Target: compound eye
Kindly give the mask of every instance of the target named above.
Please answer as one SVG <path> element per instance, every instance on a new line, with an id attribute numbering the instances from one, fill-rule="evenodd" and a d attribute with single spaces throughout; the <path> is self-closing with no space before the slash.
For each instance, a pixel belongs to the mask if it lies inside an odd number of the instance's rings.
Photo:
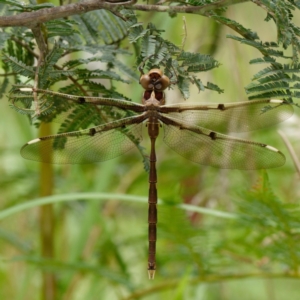
<path id="1" fill-rule="evenodd" d="M 157 84 L 156 86 L 155 84 L 156 89 L 161 90 L 165 90 L 166 88 L 170 86 L 170 82 L 169 78 L 165 75 L 163 75 Z"/>
<path id="2" fill-rule="evenodd" d="M 150 76 L 147 74 L 145 74 L 141 76 L 140 79 L 140 83 L 143 88 L 147 90 L 152 89 L 153 89 L 153 84 L 152 84 Z"/>
<path id="3" fill-rule="evenodd" d="M 159 80 L 159 82 L 155 83 L 155 90 L 161 90 L 162 88 L 162 84 Z"/>

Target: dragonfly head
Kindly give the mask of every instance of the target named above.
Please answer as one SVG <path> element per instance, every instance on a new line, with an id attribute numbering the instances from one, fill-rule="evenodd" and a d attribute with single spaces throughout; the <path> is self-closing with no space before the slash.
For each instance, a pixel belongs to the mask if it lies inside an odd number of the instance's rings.
<path id="1" fill-rule="evenodd" d="M 160 69 L 152 69 L 147 73 L 149 74 L 143 74 L 140 78 L 140 83 L 145 90 L 163 91 L 164 90 L 170 85 L 170 81 L 168 77 L 165 75 L 163 73 Z"/>

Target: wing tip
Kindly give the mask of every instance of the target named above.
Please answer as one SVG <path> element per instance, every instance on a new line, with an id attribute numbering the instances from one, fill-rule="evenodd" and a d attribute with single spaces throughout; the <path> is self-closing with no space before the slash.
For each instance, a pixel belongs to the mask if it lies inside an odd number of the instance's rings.
<path id="1" fill-rule="evenodd" d="M 28 145 L 36 143 L 41 141 L 41 139 L 39 138 L 35 138 L 37 139 L 34 139 L 26 143 L 25 145 Z"/>
<path id="2" fill-rule="evenodd" d="M 279 149 L 278 151 L 278 149 L 274 147 L 269 145 L 265 145 L 265 149 L 266 148 L 274 152 L 281 153 Z"/>
<path id="3" fill-rule="evenodd" d="M 285 103 L 286 101 L 285 100 L 275 99 L 270 99 L 269 102 L 272 103 Z"/>

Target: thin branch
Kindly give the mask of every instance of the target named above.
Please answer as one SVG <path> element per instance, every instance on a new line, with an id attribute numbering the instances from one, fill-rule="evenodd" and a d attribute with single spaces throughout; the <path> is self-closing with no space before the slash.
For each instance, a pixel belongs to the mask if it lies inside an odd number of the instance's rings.
<path id="1" fill-rule="evenodd" d="M 0 17 L 0 27 L 23 26 L 31 28 L 37 24 L 60 18 L 83 13 L 99 9 L 106 9 L 114 12 L 118 7 L 122 6 L 129 9 L 143 11 L 147 11 L 177 13 L 187 13 L 205 15 L 209 15 L 209 11 L 221 8 L 229 5 L 246 2 L 250 0 L 222 0 L 202 6 L 164 6 L 158 5 L 136 4 L 136 0 L 123 1 L 115 0 L 85 0 L 87 1 L 50 8 L 46 8 L 36 11 L 20 13 L 20 14 L 13 16 L 6 16 Z M 118 2 L 112 2 L 114 1 L 120 1 Z"/>
<path id="2" fill-rule="evenodd" d="M 188 279 L 188 285 L 197 285 L 205 283 L 224 282 L 225 280 L 230 281 L 228 280 L 239 279 L 237 280 L 248 278 L 271 278 L 269 279 L 277 278 L 281 278 L 285 279 L 288 278 L 295 279 L 299 279 L 299 274 L 290 274 L 286 272 L 278 273 L 257 272 L 257 273 L 230 274 L 218 275 L 208 275 L 197 278 Z M 122 300 L 131 300 L 144 298 L 142 297 L 152 295 L 161 291 L 165 291 L 176 288 L 180 282 L 180 278 L 175 280 L 167 280 L 162 283 L 157 284 L 152 286 L 148 288 L 149 287 L 132 292 L 132 294 L 126 297 L 122 298 Z"/>
<path id="3" fill-rule="evenodd" d="M 11 73 L 0 73 L 0 77 L 13 76 L 14 76 L 18 73 L 13 72 Z"/>
<path id="4" fill-rule="evenodd" d="M 104 9 L 113 10 L 117 7 L 124 6 L 129 4 L 133 4 L 137 1 L 135 0 L 113 2 L 114 0 L 109 1 L 107 0 L 87 0 L 82 2 L 64 5 L 50 8 L 46 8 L 36 11 L 20 13 L 20 14 L 13 16 L 6 16 L 0 17 L 0 26 L 3 27 L 19 26 L 23 26 L 31 28 L 35 26 L 39 23 L 43 23 L 52 20 L 67 17 L 72 15 L 81 14 L 86 12 L 95 10 L 100 9 Z"/>
<path id="5" fill-rule="evenodd" d="M 197 14 L 206 16 L 209 15 L 209 12 L 218 9 L 234 4 L 243 3 L 243 2 L 247 2 L 250 0 L 220 0 L 220 1 L 200 6 L 190 6 L 186 5 L 180 6 L 170 6 L 150 5 L 136 4 L 132 6 L 128 7 L 127 4 L 125 7 L 133 10 L 148 11 L 164 12 L 173 13 L 184 13 Z"/>
<path id="6" fill-rule="evenodd" d="M 271 11 L 267 6 L 262 3 L 261 2 L 263 1 L 252 0 L 252 2 L 263 9 L 270 15 L 275 19 L 275 15 L 274 12 Z"/>
<path id="7" fill-rule="evenodd" d="M 294 163 L 294 164 L 299 176 L 300 176 L 300 163 L 299 159 L 294 150 L 290 142 L 287 137 L 283 132 L 279 130 L 278 132 L 283 140 L 289 152 Z"/>
<path id="8" fill-rule="evenodd" d="M 39 70 L 40 66 L 42 63 L 44 56 L 41 54 L 38 60 L 36 69 L 35 73 L 34 84 L 34 88 L 36 89 L 38 88 Z M 35 106 L 35 112 L 33 117 L 41 115 L 39 114 L 41 113 L 39 104 L 38 99 L 37 93 L 34 90 L 33 95 Z"/>
<path id="9" fill-rule="evenodd" d="M 45 41 L 41 28 L 42 24 L 36 24 L 35 26 L 31 27 L 32 32 L 34 36 L 38 47 L 40 51 L 40 55 L 39 60 L 42 61 L 43 61 L 48 51 L 47 43 Z"/>
<path id="10" fill-rule="evenodd" d="M 184 16 L 183 17 L 183 29 L 184 31 L 182 35 L 183 36 L 181 48 L 181 52 L 185 51 L 184 50 L 185 45 L 187 37 L 187 31 L 186 20 Z"/>

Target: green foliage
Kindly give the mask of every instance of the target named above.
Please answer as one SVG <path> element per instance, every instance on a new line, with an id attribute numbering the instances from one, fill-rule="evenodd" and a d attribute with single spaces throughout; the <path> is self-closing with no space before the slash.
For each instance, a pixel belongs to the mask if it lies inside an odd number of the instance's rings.
<path id="1" fill-rule="evenodd" d="M 33 77 L 34 75 L 34 71 L 32 67 L 24 64 L 21 60 L 20 62 L 16 57 L 9 57 L 4 55 L 4 61 L 5 63 L 9 63 L 9 65 L 12 71 L 18 74 L 28 77 Z"/>
<path id="2" fill-rule="evenodd" d="M 297 248 L 297 242 L 300 236 L 299 231 L 300 227 L 299 214 L 299 204 L 286 204 L 277 197 L 272 190 L 272 187 L 266 173 L 264 173 L 260 181 L 250 191 L 246 191 L 241 195 L 242 201 L 237 202 L 240 215 L 239 227 L 241 230 L 240 235 L 244 237 L 247 230 L 247 237 L 240 245 L 241 255 L 249 254 L 249 250 L 256 260 L 260 260 L 266 256 L 273 264 L 284 265 L 287 272 L 293 273 L 297 273 L 300 260 L 300 254 Z M 263 267 L 266 269 L 270 268 L 268 261 Z M 251 228 L 250 232 L 247 228 Z"/>
<path id="3" fill-rule="evenodd" d="M 99 10 L 93 11 L 80 16 L 75 16 L 74 19 L 76 20 L 78 28 L 81 36 L 85 36 L 87 44 L 92 44 L 99 43 L 112 44 L 117 43 L 123 39 L 127 36 L 127 29 L 126 25 L 124 21 L 105 10 Z"/>
<path id="4" fill-rule="evenodd" d="M 257 81 L 250 84 L 246 87 L 246 92 L 253 95 L 249 97 L 249 99 L 264 98 L 276 98 L 285 99 L 291 102 L 293 101 L 293 98 L 300 98 L 299 87 L 299 76 L 295 75 L 300 73 L 299 64 L 289 65 L 284 65 L 276 62 L 274 58 L 273 59 L 269 57 L 268 59 L 256 59 L 254 62 L 252 59 L 251 63 L 262 63 L 271 61 L 271 66 L 264 69 L 255 74 L 253 79 Z"/>
<path id="5" fill-rule="evenodd" d="M 10 8 L 10 11 L 24 12 L 29 11 L 33 11 L 45 8 L 50 8 L 54 6 L 52 3 L 46 3 L 38 4 L 34 3 L 30 4 L 26 4 L 22 2 L 20 2 L 16 0 L 2 0 L 4 1 L 0 1 L 5 5 L 10 5 L 9 10 Z M 33 2 L 32 0 L 31 2 Z"/>
<path id="6" fill-rule="evenodd" d="M 242 25 L 235 21 L 227 18 L 223 16 L 217 15 L 212 15 L 211 17 L 219 23 L 223 24 L 231 28 L 238 33 L 245 37 L 245 39 L 252 40 L 258 39 L 257 33 L 252 31 L 251 29 L 247 29 Z"/>
<path id="7" fill-rule="evenodd" d="M 290 60 L 292 57 L 285 56 L 283 51 L 279 50 L 275 50 L 272 48 L 278 48 L 278 44 L 274 42 L 268 42 L 264 43 L 258 40 L 255 41 L 250 39 L 240 38 L 236 36 L 229 35 L 229 37 L 242 43 L 254 47 L 262 53 L 264 57 L 252 59 L 249 64 L 271 64 L 267 67 L 255 74 L 253 78 L 254 82 L 245 87 L 247 94 L 251 94 L 248 99 L 267 98 L 276 98 L 285 99 L 293 103 L 293 98 L 299 98 L 299 94 L 296 90 L 298 89 L 298 77 L 295 73 L 299 73 L 298 57 L 293 56 L 293 62 L 290 64 L 283 64 L 277 61 L 280 59 Z"/>
<path id="8" fill-rule="evenodd" d="M 278 32 L 277 41 L 265 42 L 261 41 L 257 33 L 253 32 L 251 29 L 247 29 L 243 26 L 235 21 L 218 15 L 211 15 L 216 21 L 233 29 L 243 37 L 228 34 L 227 37 L 235 40 L 247 45 L 255 48 L 262 53 L 265 57 L 250 60 L 250 64 L 258 64 L 269 63 L 270 66 L 258 72 L 252 79 L 257 80 L 246 87 L 246 92 L 251 95 L 248 99 L 279 97 L 293 102 L 293 98 L 298 98 L 299 93 L 292 91 L 298 88 L 295 83 L 295 73 L 298 73 L 299 65 L 298 66 L 299 46 L 300 28 L 295 25 L 292 20 L 294 16 L 293 12 L 300 4 L 293 1 L 276 1 L 276 5 L 273 1 L 258 1 L 267 9 L 268 13 L 265 21 L 273 20 L 277 27 Z M 286 56 L 282 50 L 276 50 L 281 46 L 286 50 L 290 45 L 292 48 L 292 57 Z M 268 83 L 265 85 L 261 79 L 265 75 L 268 79 Z M 285 77 L 285 84 L 278 82 L 278 76 L 281 78 Z M 288 60 L 290 64 L 282 64 L 278 59 Z M 274 73 L 277 76 L 273 77 Z"/>
<path id="9" fill-rule="evenodd" d="M 159 30 L 150 22 L 145 30 L 138 29 L 136 24 L 131 25 L 130 29 L 133 29 L 129 35 L 130 40 L 136 43 L 140 53 L 137 60 L 139 64 L 147 60 L 146 65 L 149 70 L 154 67 L 158 67 L 165 66 L 165 74 L 171 78 L 177 78 L 176 83 L 179 90 L 184 98 L 189 98 L 189 88 L 190 84 L 195 84 L 199 91 L 202 91 L 210 85 L 203 85 L 200 79 L 195 77 L 194 73 L 204 72 L 219 66 L 219 63 L 209 55 L 202 55 L 198 53 L 193 53 L 187 52 L 162 37 L 163 30 Z M 219 87 L 217 91 L 222 91 Z"/>
<path id="10" fill-rule="evenodd" d="M 290 58 L 283 55 L 283 51 L 280 51 L 272 49 L 272 48 L 276 48 L 279 46 L 275 43 L 270 43 L 268 42 L 264 43 L 258 40 L 259 41 L 255 41 L 251 39 L 241 38 L 233 35 L 229 35 L 226 37 L 231 38 L 240 42 L 243 44 L 245 44 L 255 48 L 261 52 L 263 54 L 267 56 L 273 56 L 285 58 Z"/>

